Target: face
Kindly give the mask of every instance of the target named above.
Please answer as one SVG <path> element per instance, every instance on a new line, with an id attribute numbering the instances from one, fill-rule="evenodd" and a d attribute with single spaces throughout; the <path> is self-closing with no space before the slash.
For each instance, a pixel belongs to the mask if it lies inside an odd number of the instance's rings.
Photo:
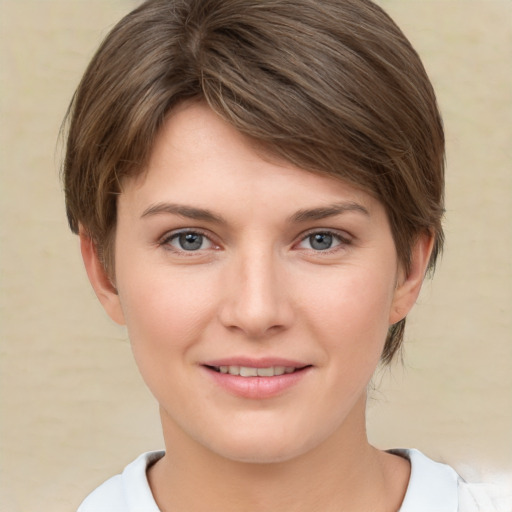
<path id="1" fill-rule="evenodd" d="M 262 156 L 252 144 L 202 104 L 187 104 L 173 112 L 158 137 L 145 175 L 126 182 L 118 201 L 118 221 L 115 244 L 115 280 L 117 294 L 104 290 L 98 294 L 113 319 L 126 323 L 136 360 L 144 379 L 160 404 L 165 437 L 178 436 L 202 448 L 234 460 L 265 462 L 289 459 L 335 441 L 340 436 L 356 439 L 364 429 L 364 407 L 366 387 L 378 363 L 389 325 L 399 320 L 414 301 L 403 292 L 407 280 L 401 274 L 390 228 L 382 205 L 369 195 L 333 178 L 320 176 Z"/>

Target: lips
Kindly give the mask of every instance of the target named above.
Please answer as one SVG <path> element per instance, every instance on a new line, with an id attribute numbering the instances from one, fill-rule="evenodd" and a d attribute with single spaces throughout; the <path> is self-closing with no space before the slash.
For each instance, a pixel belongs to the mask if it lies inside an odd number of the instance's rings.
<path id="1" fill-rule="evenodd" d="M 223 374 L 237 375 L 243 377 L 272 377 L 295 372 L 298 368 L 291 366 L 249 367 L 251 366 L 225 365 L 211 367 L 213 370 Z"/>
<path id="2" fill-rule="evenodd" d="M 254 399 L 264 399 L 273 397 L 293 388 L 308 374 L 312 366 L 296 361 L 269 358 L 256 360 L 244 358 L 231 358 L 222 360 L 210 361 L 201 365 L 206 370 L 209 377 L 224 390 L 239 397 Z"/>

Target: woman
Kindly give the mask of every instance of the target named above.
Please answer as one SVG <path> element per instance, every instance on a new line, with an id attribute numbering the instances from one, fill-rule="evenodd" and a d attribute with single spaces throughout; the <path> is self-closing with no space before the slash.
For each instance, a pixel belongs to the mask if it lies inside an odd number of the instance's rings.
<path id="1" fill-rule="evenodd" d="M 145 3 L 122 20 L 107 37 L 86 72 L 72 103 L 64 175 L 68 216 L 72 230 L 79 234 L 85 266 L 99 300 L 114 321 L 126 325 L 140 372 L 159 403 L 166 451 L 145 454 L 90 495 L 78 510 L 267 510 L 275 506 L 294 511 L 467 511 L 478 504 L 492 511 L 490 498 L 477 495 L 477 487 L 465 484 L 450 467 L 433 462 L 415 450 L 380 451 L 369 444 L 365 430 L 366 388 L 379 362 L 388 364 L 400 349 L 406 317 L 417 297 L 426 272 L 433 269 L 443 243 L 444 135 L 434 93 L 416 52 L 390 18 L 369 0 L 233 1 L 153 0 Z"/>

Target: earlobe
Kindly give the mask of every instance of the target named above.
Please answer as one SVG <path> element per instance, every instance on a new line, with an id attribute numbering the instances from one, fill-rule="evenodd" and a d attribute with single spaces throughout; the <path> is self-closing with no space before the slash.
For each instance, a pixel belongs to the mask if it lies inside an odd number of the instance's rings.
<path id="1" fill-rule="evenodd" d="M 394 293 L 392 306 L 389 321 L 390 325 L 394 324 L 405 318 L 414 305 L 420 292 L 421 288 L 426 272 L 428 264 L 433 247 L 434 239 L 431 233 L 424 233 L 419 236 L 411 251 L 411 264 L 408 274 L 402 272 L 398 282 Z"/>
<path id="2" fill-rule="evenodd" d="M 121 325 L 125 324 L 124 318 L 118 293 L 98 255 L 96 247 L 93 241 L 81 226 L 79 233 L 81 253 L 89 280 L 98 298 L 105 310 L 112 320 Z"/>

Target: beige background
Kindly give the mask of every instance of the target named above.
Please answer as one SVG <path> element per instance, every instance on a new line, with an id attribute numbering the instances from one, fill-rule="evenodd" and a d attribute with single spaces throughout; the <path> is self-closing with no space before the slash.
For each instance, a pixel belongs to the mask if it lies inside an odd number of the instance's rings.
<path id="1" fill-rule="evenodd" d="M 81 266 L 77 240 L 67 230 L 58 172 L 61 150 L 56 147 L 59 126 L 75 86 L 97 44 L 116 20 L 137 3 L 133 1 L 49 0 L 0 0 L 1 40 L 1 209 L 0 250 L 1 280 L 0 511 L 72 511 L 92 488 L 116 472 L 142 451 L 162 447 L 157 408 L 136 372 L 124 330 L 111 324 L 98 305 Z M 489 479 L 512 471 L 512 103 L 512 1 L 418 1 L 383 1 L 418 49 L 435 84 L 445 119 L 448 144 L 447 214 L 447 249 L 434 281 L 425 288 L 409 326 L 405 370 L 398 367 L 375 378 L 381 383 L 368 412 L 370 438 L 381 447 L 415 446 L 462 469 L 467 464 L 482 471 Z"/>

